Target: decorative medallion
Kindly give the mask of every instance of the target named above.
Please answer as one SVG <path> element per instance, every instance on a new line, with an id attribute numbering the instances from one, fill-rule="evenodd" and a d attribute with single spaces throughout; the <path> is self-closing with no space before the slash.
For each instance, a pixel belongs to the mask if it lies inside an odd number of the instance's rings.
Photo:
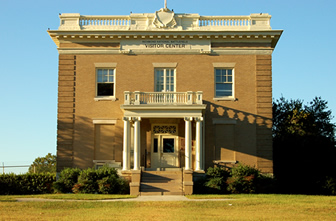
<path id="1" fill-rule="evenodd" d="M 170 10 L 167 8 L 163 8 L 158 11 L 156 11 L 155 16 L 155 18 L 152 24 L 158 28 L 173 28 L 177 25 L 176 21 L 174 17 L 174 12 Z"/>

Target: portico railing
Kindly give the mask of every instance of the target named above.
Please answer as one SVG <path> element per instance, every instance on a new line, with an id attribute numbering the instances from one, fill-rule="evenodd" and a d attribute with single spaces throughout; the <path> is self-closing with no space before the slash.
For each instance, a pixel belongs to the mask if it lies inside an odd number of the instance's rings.
<path id="1" fill-rule="evenodd" d="M 134 91 L 136 92 L 125 91 L 124 94 L 124 105 L 186 105 L 203 104 L 202 99 L 203 92 L 200 91 L 196 92 L 190 92 L 192 91 L 184 92 L 146 92 Z"/>

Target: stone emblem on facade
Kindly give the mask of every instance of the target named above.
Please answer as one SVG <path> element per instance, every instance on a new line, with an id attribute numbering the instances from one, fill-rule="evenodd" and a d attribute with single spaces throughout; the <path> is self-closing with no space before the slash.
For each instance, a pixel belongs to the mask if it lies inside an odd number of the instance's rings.
<path id="1" fill-rule="evenodd" d="M 155 18 L 153 22 L 153 25 L 158 28 L 173 28 L 177 25 L 176 21 L 174 17 L 174 12 L 170 10 L 167 8 L 163 8 L 158 11 L 156 11 L 155 16 Z"/>

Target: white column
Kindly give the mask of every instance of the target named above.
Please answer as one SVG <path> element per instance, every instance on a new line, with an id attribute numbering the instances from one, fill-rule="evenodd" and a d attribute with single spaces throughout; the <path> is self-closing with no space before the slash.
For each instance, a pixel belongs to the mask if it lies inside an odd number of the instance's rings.
<path id="1" fill-rule="evenodd" d="M 184 118 L 185 122 L 185 170 L 189 170 L 192 169 L 192 153 L 191 149 L 192 143 L 192 136 L 191 125 L 192 117 L 186 117 Z"/>
<path id="2" fill-rule="evenodd" d="M 134 170 L 140 170 L 140 122 L 141 118 L 139 117 L 135 117 L 134 119 L 133 117 L 134 123 Z"/>
<path id="3" fill-rule="evenodd" d="M 203 161 L 202 163 L 203 156 L 202 155 L 203 151 L 202 144 L 203 144 L 202 137 L 203 139 L 202 130 L 202 123 L 203 119 L 201 116 L 200 118 L 196 118 L 196 166 L 195 170 L 197 171 L 202 170 Z"/>
<path id="4" fill-rule="evenodd" d="M 131 136 L 130 129 L 130 119 L 126 117 L 123 118 L 124 122 L 124 129 L 123 146 L 123 169 L 121 170 L 130 170 L 130 134 Z"/>

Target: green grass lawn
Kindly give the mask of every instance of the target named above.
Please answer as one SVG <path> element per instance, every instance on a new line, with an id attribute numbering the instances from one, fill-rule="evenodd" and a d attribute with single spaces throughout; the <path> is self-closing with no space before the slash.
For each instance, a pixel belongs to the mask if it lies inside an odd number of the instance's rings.
<path id="1" fill-rule="evenodd" d="M 19 197 L 25 197 L 30 198 L 33 196 L 0 196 L 0 220 L 176 220 L 283 220 L 336 220 L 336 197 L 320 196 L 290 195 L 194 195 L 187 197 L 194 199 L 216 199 L 220 198 L 229 199 L 233 199 L 228 201 L 189 201 L 167 202 L 99 202 L 91 201 L 75 202 L 71 201 L 63 202 L 19 202 L 13 201 Z M 34 197 L 65 199 L 69 199 L 68 195 L 75 195 L 75 199 L 98 199 L 101 195 L 97 195 L 89 196 L 73 194 L 51 195 L 39 195 Z M 111 199 L 114 195 L 107 195 L 106 199 Z"/>

